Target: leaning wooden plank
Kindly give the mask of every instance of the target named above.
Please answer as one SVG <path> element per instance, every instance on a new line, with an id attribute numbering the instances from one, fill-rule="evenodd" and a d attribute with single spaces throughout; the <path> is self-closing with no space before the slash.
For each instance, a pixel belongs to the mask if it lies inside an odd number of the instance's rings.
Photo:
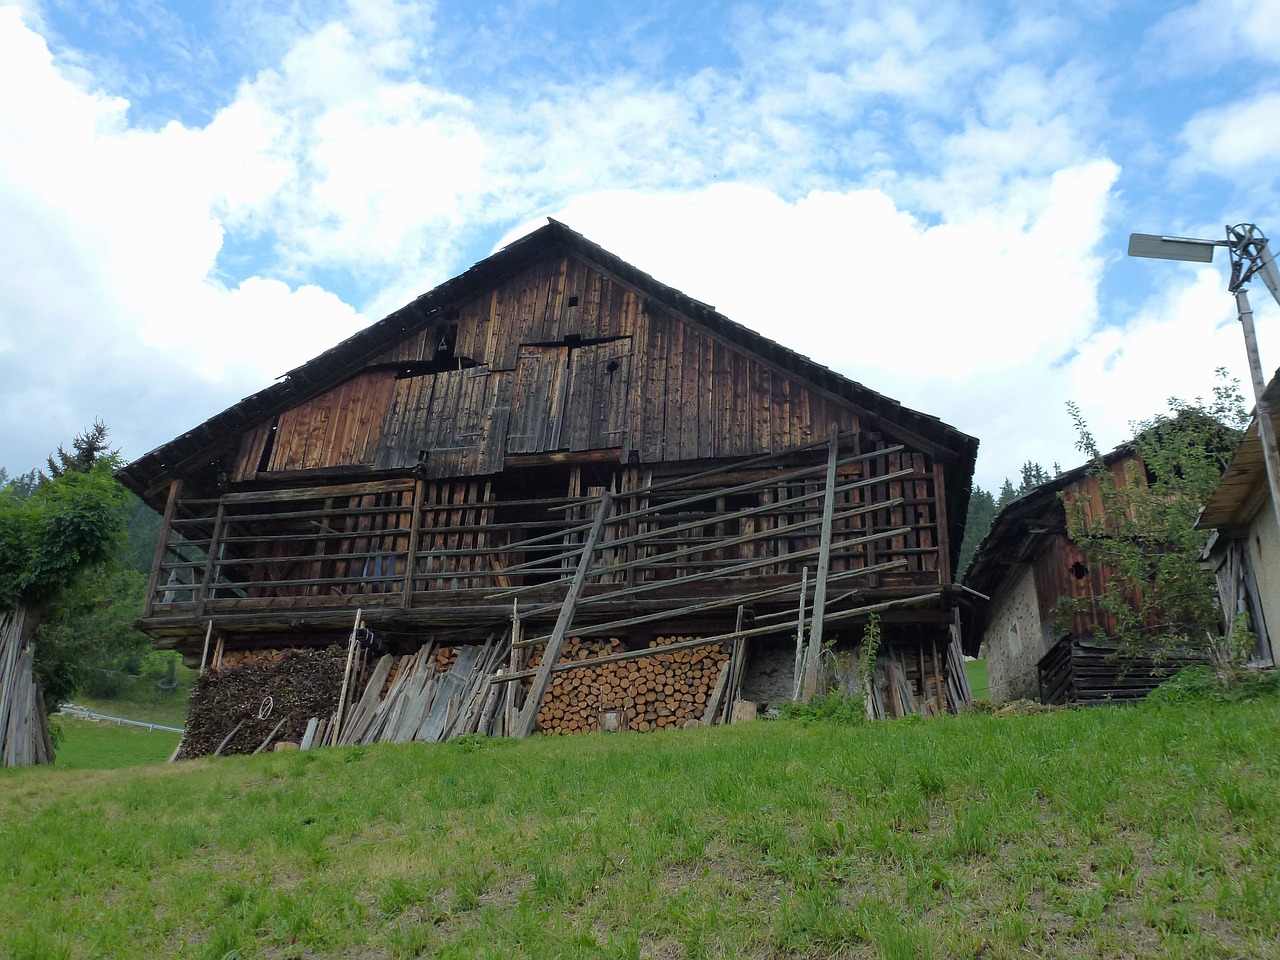
<path id="1" fill-rule="evenodd" d="M 259 754 L 269 745 L 289 717 L 286 716 L 281 718 L 261 744 L 253 751 L 253 755 Z"/>
<path id="2" fill-rule="evenodd" d="M 357 639 L 361 624 L 362 611 L 357 609 L 349 641 L 349 645 L 343 678 L 336 715 L 336 719 L 331 732 L 331 741 L 336 744 L 343 722 L 345 705 L 347 700 L 354 658 L 357 646 Z"/>
<path id="3" fill-rule="evenodd" d="M 396 678 L 386 696 L 381 702 L 379 712 L 365 734 L 364 742 L 387 742 L 393 732 L 404 707 L 404 694 L 414 677 L 414 668 L 421 655 L 420 653 L 399 658 Z"/>
<path id="4" fill-rule="evenodd" d="M 831 429 L 829 452 L 823 501 L 823 510 L 812 613 L 810 622 L 800 701 L 807 702 L 815 695 L 819 676 L 819 662 L 823 640 L 827 585 L 830 563 L 835 488 L 836 484 L 839 436 L 838 425 L 833 423 Z"/>
<path id="5" fill-rule="evenodd" d="M 311 717 L 308 722 L 299 746 L 300 750 L 308 750 L 312 748 L 315 742 L 315 737 L 319 722 L 319 718 L 315 717 Z"/>
<path id="6" fill-rule="evenodd" d="M 703 726 L 710 726 L 715 722 L 730 671 L 730 661 L 726 660 L 721 666 L 720 672 L 711 697 L 708 701 L 701 722 Z"/>
<path id="7" fill-rule="evenodd" d="M 518 717 L 513 735 L 520 738 L 528 737 L 533 731 L 537 715 L 544 699 L 550 682 L 552 669 L 560 657 L 567 632 L 573 618 L 577 602 L 593 560 L 596 544 L 613 502 L 613 495 L 605 494 L 601 499 L 593 525 L 585 540 L 577 570 L 561 607 L 553 633 L 543 653 L 543 659 L 531 684 L 525 704 Z"/>
<path id="8" fill-rule="evenodd" d="M 241 728 L 245 721 L 241 720 L 232 729 L 226 736 L 215 750 L 213 756 L 219 756 L 232 739 Z"/>
<path id="9" fill-rule="evenodd" d="M 377 663 L 360 700 L 351 713 L 339 738 L 339 744 L 349 745 L 355 742 L 368 722 L 381 694 L 382 689 L 395 658 L 390 655 L 384 655 Z"/>
<path id="10" fill-rule="evenodd" d="M 482 654 L 466 683 L 461 696 L 461 703 L 465 705 L 454 724 L 445 731 L 444 738 L 448 739 L 457 736 L 475 732 L 479 724 L 486 696 L 493 687 L 486 681 L 494 671 L 492 662 L 492 637 L 485 645 L 486 652 Z"/>
<path id="11" fill-rule="evenodd" d="M 457 658 L 451 670 L 440 678 L 437 691 L 429 712 L 420 725 L 414 739 L 427 742 L 437 742 L 441 740 L 451 719 L 449 713 L 451 702 L 461 694 L 470 679 L 470 675 L 480 656 L 480 647 L 473 645 L 460 647 Z"/>
<path id="12" fill-rule="evenodd" d="M 438 691 L 439 682 L 433 660 L 423 657 L 416 666 L 415 673 L 402 696 L 404 704 L 395 728 L 389 732 L 389 741 L 395 743 L 404 743 L 413 740 L 424 715 L 428 712 Z"/>

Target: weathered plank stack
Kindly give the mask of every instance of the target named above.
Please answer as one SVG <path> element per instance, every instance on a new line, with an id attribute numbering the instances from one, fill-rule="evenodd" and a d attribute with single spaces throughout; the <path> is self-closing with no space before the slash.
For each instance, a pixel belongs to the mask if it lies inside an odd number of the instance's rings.
<path id="1" fill-rule="evenodd" d="M 398 657 L 383 655 L 356 687 L 364 693 L 343 720 L 336 742 L 340 745 L 377 742 L 402 743 L 412 741 L 437 742 L 469 733 L 502 734 L 502 688 L 487 682 L 507 654 L 508 642 L 492 638 L 483 645 L 436 647 L 429 643 L 414 654 Z"/>
<path id="2" fill-rule="evenodd" d="M 1206 663 L 1205 658 L 1192 656 L 1181 650 L 1147 651 L 1147 655 L 1126 651 L 1122 657 L 1116 644 L 1068 636 L 1059 640 L 1039 662 L 1040 699 L 1042 703 L 1092 705 L 1141 700 L 1162 683 L 1189 665 Z"/>
<path id="3" fill-rule="evenodd" d="M 28 609 L 21 604 L 14 610 L 0 613 L 0 766 L 24 766 L 51 763 L 53 755 L 43 697 L 32 671 L 33 649 L 23 636 Z"/>
<path id="4" fill-rule="evenodd" d="M 676 728 L 714 714 L 723 696 L 723 684 L 717 699 L 717 684 L 731 655 L 720 645 L 710 645 L 633 659 L 573 668 L 554 674 L 547 696 L 537 713 L 537 729 L 546 734 L 574 734 L 601 730 L 603 715 L 615 713 L 621 729 L 648 731 Z M 586 661 L 620 652 L 623 645 L 619 639 L 597 640 L 569 637 L 559 662 Z M 689 637 L 669 636 L 650 640 L 650 649 L 695 639 Z M 537 667 L 542 655 L 540 648 L 533 655 L 528 667 Z"/>

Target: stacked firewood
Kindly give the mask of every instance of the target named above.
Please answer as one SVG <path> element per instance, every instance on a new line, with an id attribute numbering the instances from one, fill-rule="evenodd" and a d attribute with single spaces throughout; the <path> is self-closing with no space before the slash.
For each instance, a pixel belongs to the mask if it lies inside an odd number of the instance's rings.
<path id="1" fill-rule="evenodd" d="M 221 670 L 209 670 L 197 679 L 193 691 L 179 758 L 184 759 L 212 754 L 249 754 L 281 741 L 300 742 L 311 717 L 329 718 L 337 706 L 347 652 L 341 645 L 327 648 L 304 650 L 262 651 L 230 667 L 227 659 L 239 652 L 224 652 Z"/>
<path id="2" fill-rule="evenodd" d="M 716 644 L 592 666 L 577 667 L 554 674 L 546 697 L 537 715 L 537 727 L 546 734 L 573 734 L 595 731 L 608 726 L 610 714 L 614 714 L 620 729 L 647 731 L 675 728 L 703 719 L 712 705 L 717 683 L 729 655 L 720 645 Z M 619 639 L 596 640 L 573 637 L 566 640 L 560 663 L 588 660 L 622 652 L 623 646 Z M 657 638 L 648 644 L 651 649 L 695 638 L 671 636 Z M 536 668 L 542 656 L 538 648 L 527 667 Z"/>
<path id="3" fill-rule="evenodd" d="M 263 649 L 261 650 L 234 650 L 221 652 L 218 662 L 214 665 L 217 669 L 225 669 L 250 664 L 265 667 L 280 663 L 289 656 L 303 651 L 296 649 Z"/>

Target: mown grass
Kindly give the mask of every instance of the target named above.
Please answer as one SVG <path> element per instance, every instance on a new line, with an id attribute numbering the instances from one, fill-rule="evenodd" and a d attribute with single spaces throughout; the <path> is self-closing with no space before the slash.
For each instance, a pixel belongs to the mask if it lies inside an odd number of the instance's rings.
<path id="1" fill-rule="evenodd" d="M 988 700 L 990 689 L 988 667 L 984 659 L 965 660 L 965 667 L 970 686 L 974 699 L 979 700 Z"/>
<path id="2" fill-rule="evenodd" d="M 348 748 L 100 772 L 25 771 L 0 774 L 0 955 L 15 958 L 184 956 L 206 958 L 474 957 L 653 958 L 804 957 L 1274 957 L 1280 937 L 1280 707 L 1274 696 L 1246 703 L 1161 705 L 1007 717 L 981 716 L 850 726 L 773 722 L 663 734 Z"/>
<path id="3" fill-rule="evenodd" d="M 180 738 L 180 734 L 164 731 L 153 731 L 81 719 L 66 715 L 57 715 L 52 720 L 62 728 L 62 739 L 56 750 L 55 767 L 62 770 L 111 769 L 166 761 L 176 748 Z"/>

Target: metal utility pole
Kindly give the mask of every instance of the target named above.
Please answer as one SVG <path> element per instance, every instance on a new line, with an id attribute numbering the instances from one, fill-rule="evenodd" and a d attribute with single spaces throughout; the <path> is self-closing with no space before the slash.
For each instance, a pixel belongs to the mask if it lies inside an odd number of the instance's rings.
<path id="1" fill-rule="evenodd" d="M 1280 276 L 1266 238 L 1254 223 L 1226 227 L 1226 239 L 1216 241 L 1131 233 L 1128 252 L 1132 256 L 1209 263 L 1218 245 L 1227 247 L 1231 261 L 1230 291 L 1235 297 L 1243 333 L 1255 398 L 1255 409 L 1275 518 L 1280 527 L 1280 459 L 1270 410 L 1264 398 L 1266 386 L 1257 345 L 1252 313 L 1245 286 L 1255 275 L 1260 277 L 1280 306 Z"/>

